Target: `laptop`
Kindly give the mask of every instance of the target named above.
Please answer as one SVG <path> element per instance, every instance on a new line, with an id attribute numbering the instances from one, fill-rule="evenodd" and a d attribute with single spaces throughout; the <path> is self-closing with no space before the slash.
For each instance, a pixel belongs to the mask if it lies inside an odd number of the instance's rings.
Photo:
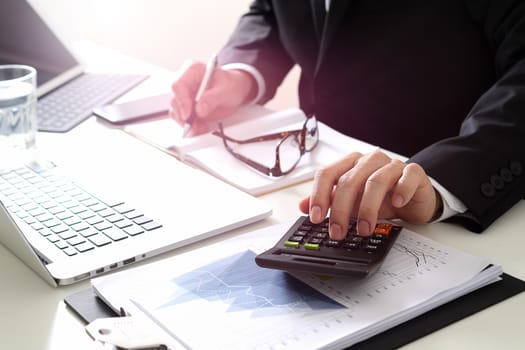
<path id="1" fill-rule="evenodd" d="M 239 190 L 197 169 L 190 167 L 159 151 L 123 133 L 115 135 L 108 129 L 97 134 L 97 142 L 93 142 L 88 153 L 84 154 L 72 145 L 68 151 L 56 152 L 58 162 L 42 161 L 14 169 L 0 169 L 0 243 L 4 246 L 52 286 L 66 285 L 114 271 L 148 258 L 207 239 L 268 217 L 273 212 L 268 203 Z"/>
<path id="2" fill-rule="evenodd" d="M 145 74 L 97 74 L 84 72 L 84 67 L 26 0 L 2 0 L 2 9 L 0 13 L 0 64 L 23 64 L 33 66 L 37 71 L 37 94 L 39 101 L 37 109 L 39 131 L 62 132 L 68 131 L 90 116 L 93 108 L 108 104 L 147 78 Z"/>

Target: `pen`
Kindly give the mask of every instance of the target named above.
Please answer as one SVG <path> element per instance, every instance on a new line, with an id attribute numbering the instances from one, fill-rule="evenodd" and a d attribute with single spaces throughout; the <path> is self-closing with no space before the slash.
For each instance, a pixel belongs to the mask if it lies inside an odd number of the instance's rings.
<path id="1" fill-rule="evenodd" d="M 208 61 L 206 67 L 204 76 L 200 84 L 195 97 L 191 113 L 189 117 L 186 121 L 184 125 L 183 133 L 183 137 L 186 137 L 188 133 L 191 129 L 191 124 L 196 117 L 195 112 L 195 108 L 196 104 L 200 99 L 203 93 L 206 89 L 211 79 L 213 72 L 216 68 L 218 63 L 217 55 L 213 54 Z"/>

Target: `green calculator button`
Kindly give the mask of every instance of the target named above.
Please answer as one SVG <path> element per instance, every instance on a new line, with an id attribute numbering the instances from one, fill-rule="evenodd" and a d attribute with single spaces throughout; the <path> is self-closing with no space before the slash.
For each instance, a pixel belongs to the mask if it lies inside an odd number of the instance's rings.
<path id="1" fill-rule="evenodd" d="M 320 249 L 320 245 L 319 244 L 311 243 L 305 243 L 304 246 L 305 249 L 312 250 L 318 250 Z"/>
<path id="2" fill-rule="evenodd" d="M 299 242 L 286 241 L 284 244 L 286 247 L 293 248 L 299 248 Z"/>

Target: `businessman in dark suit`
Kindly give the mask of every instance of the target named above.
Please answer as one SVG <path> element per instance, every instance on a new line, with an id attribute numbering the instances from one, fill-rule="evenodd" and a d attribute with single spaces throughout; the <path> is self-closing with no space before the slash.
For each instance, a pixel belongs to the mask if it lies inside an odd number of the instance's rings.
<path id="1" fill-rule="evenodd" d="M 306 0 L 259 0 L 253 2 L 219 55 L 222 68 L 215 72 L 210 87 L 195 107 L 199 119 L 194 125 L 194 133 L 205 131 L 205 120 L 223 117 L 242 105 L 250 102 L 264 103 L 274 96 L 277 88 L 291 68 L 297 64 L 301 70 L 299 93 L 301 108 L 307 113 L 314 113 L 318 119 L 346 134 L 409 157 L 406 163 L 393 160 L 380 151 L 365 155 L 352 153 L 337 163 L 317 172 L 311 195 L 300 203 L 300 208 L 315 221 L 323 220 L 330 208 L 330 233 L 333 238 L 343 238 L 349 216 L 358 216 L 360 234 L 369 234 L 378 217 L 401 218 L 409 222 L 421 223 L 448 218 L 460 222 L 473 231 L 481 232 L 525 195 L 525 16 L 525 2 L 517 0 L 334 0 L 330 1 Z M 187 68 L 174 84 L 173 117 L 182 123 L 189 115 L 196 88 L 203 74 L 203 64 L 195 63 Z"/>

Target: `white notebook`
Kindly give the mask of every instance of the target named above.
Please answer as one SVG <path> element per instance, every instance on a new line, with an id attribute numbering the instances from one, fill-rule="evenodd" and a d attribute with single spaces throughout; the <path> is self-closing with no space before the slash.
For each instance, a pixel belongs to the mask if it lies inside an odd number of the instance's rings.
<path id="1" fill-rule="evenodd" d="M 253 195 L 258 195 L 276 190 L 297 183 L 312 179 L 317 169 L 322 166 L 330 164 L 338 160 L 350 152 L 356 152 L 368 153 L 377 147 L 344 135 L 318 121 L 319 131 L 319 143 L 313 151 L 304 155 L 296 167 L 291 173 L 281 177 L 269 177 L 253 169 L 231 155 L 224 147 L 221 138 L 210 133 L 191 138 L 182 139 L 182 127 L 170 119 L 164 119 L 127 126 L 125 130 L 135 136 L 210 173 L 224 181 L 234 186 Z M 257 105 L 242 109 L 225 122 L 225 132 L 228 136 L 240 139 L 245 139 L 272 133 L 277 131 L 301 129 L 305 119 L 304 113 L 296 108 L 285 109 L 281 111 L 273 112 L 263 107 Z M 263 148 L 250 156 L 255 160 L 259 160 L 274 156 L 276 147 L 271 146 Z"/>

